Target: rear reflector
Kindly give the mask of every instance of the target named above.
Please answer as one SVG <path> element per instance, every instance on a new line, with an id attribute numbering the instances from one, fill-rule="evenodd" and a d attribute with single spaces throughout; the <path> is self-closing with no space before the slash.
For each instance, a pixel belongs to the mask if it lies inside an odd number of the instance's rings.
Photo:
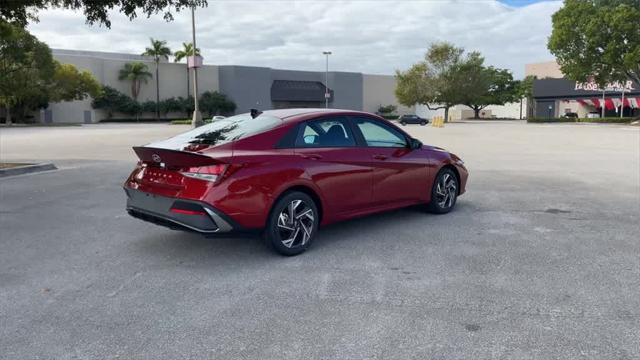
<path id="1" fill-rule="evenodd" d="M 205 166 L 193 168 L 189 168 L 188 171 L 181 172 L 182 175 L 189 177 L 207 181 L 214 182 L 223 174 L 227 167 L 227 164 L 217 164 L 215 165 Z"/>
<path id="2" fill-rule="evenodd" d="M 193 210 L 174 208 L 171 208 L 170 211 L 174 213 L 182 214 L 187 215 L 197 215 L 202 216 L 207 214 L 203 211 Z"/>

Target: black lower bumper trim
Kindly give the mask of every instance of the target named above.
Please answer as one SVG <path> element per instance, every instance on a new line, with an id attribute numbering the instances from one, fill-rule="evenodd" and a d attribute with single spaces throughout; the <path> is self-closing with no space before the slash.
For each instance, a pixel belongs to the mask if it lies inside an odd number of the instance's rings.
<path id="1" fill-rule="evenodd" d="M 206 236 L 227 236 L 233 233 L 245 234 L 255 232 L 242 227 L 225 214 L 203 202 L 173 198 L 148 193 L 124 187 L 127 197 L 127 211 L 131 216 L 141 220 L 172 229 L 199 233 Z M 204 211 L 207 214 L 197 215 L 188 215 L 173 211 L 171 209 Z"/>

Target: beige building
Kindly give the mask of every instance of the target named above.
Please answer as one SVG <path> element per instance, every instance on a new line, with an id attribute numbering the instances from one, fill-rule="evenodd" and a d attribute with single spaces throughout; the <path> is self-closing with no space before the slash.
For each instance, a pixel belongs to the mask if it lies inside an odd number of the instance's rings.
<path id="1" fill-rule="evenodd" d="M 525 76 L 535 76 L 539 79 L 550 78 L 563 78 L 564 76 L 561 71 L 559 66 L 556 61 L 545 61 L 547 62 L 534 63 L 525 65 Z"/>

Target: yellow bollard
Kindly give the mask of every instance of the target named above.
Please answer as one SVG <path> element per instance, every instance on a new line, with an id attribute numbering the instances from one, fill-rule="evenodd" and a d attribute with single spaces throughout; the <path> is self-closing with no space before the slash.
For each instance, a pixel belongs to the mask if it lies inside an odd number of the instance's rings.
<path id="1" fill-rule="evenodd" d="M 436 116 L 432 118 L 432 125 L 433 127 L 442 128 L 444 127 L 444 117 L 442 116 Z"/>

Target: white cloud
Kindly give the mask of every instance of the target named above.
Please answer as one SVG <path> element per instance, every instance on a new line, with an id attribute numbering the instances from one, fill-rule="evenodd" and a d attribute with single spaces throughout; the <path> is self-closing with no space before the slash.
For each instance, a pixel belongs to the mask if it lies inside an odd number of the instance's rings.
<path id="1" fill-rule="evenodd" d="M 324 69 L 323 50 L 331 50 L 333 54 L 330 60 L 332 70 L 387 74 L 407 67 L 420 59 L 431 42 L 446 40 L 470 50 L 478 50 L 485 56 L 488 64 L 511 69 L 516 77 L 522 77 L 525 63 L 553 59 L 546 48 L 546 42 L 551 30 L 551 16 L 562 4 L 558 1 L 542 2 L 523 7 L 513 8 L 493 0 L 477 1 L 452 0 L 448 1 L 407 1 L 401 2 L 379 1 L 209 1 L 209 7 L 196 10 L 197 41 L 206 63 L 247 65 L 306 70 Z M 166 40 L 172 49 L 177 50 L 182 43 L 191 41 L 191 12 L 174 13 L 175 21 L 167 23 L 159 16 L 129 20 L 116 12 L 111 12 L 112 29 L 85 24 L 83 13 L 57 9 L 40 12 L 40 22 L 29 26 L 31 32 L 54 48 L 135 53 L 141 53 L 151 37 Z"/>

